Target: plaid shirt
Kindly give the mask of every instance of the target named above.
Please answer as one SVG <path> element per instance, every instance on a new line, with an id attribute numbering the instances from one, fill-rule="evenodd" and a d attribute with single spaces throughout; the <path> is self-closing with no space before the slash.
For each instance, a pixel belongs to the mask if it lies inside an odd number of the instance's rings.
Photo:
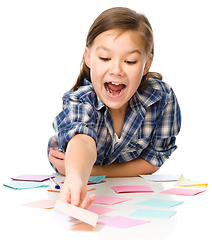
<path id="1" fill-rule="evenodd" d="M 139 157 L 147 161 L 155 166 L 160 167 L 177 147 L 175 144 L 176 135 L 180 132 L 181 118 L 180 109 L 175 95 L 172 89 L 168 84 L 156 79 L 150 78 L 147 86 L 140 91 L 134 94 L 130 101 L 126 112 L 120 140 L 114 144 L 115 133 L 114 133 L 113 122 L 109 108 L 99 99 L 95 92 L 91 83 L 85 78 L 84 85 L 74 92 L 69 91 L 63 97 L 65 108 L 54 120 L 53 125 L 55 133 L 60 149 L 64 152 L 66 151 L 67 142 L 77 133 L 87 134 L 95 140 L 97 148 L 97 158 L 95 164 L 101 165 L 108 165 L 114 162 L 120 163 L 130 161 Z"/>

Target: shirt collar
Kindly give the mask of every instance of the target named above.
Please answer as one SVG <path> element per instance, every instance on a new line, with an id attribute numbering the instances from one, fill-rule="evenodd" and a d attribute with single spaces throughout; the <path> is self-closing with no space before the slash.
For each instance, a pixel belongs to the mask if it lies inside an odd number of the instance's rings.
<path id="1" fill-rule="evenodd" d="M 100 99 L 94 91 L 95 94 L 94 101 L 93 100 L 94 107 L 98 110 L 102 109 L 103 107 L 107 107 L 106 106 Z M 86 78 L 84 80 L 84 86 L 89 86 L 93 88 L 93 86 L 91 82 Z"/>
<path id="2" fill-rule="evenodd" d="M 131 109 L 136 112 L 139 113 L 137 112 L 143 111 L 147 108 L 152 105 L 156 102 L 160 100 L 162 98 L 161 91 L 157 90 L 147 86 L 139 92 L 137 90 L 136 92 L 131 99 L 130 104 Z"/>

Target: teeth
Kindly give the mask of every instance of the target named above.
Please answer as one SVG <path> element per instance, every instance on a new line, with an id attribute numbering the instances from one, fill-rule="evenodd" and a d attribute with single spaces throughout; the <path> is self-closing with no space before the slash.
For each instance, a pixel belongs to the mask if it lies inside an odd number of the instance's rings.
<path id="1" fill-rule="evenodd" d="M 123 84 L 121 83 L 110 82 L 114 85 L 118 85 L 116 86 Z"/>
<path id="2" fill-rule="evenodd" d="M 107 84 L 105 84 L 106 91 L 112 96 L 114 95 L 111 93 Z M 126 86 L 125 86 L 121 89 L 120 93 L 122 93 L 124 90 Z M 118 85 L 120 85 L 119 83 Z M 113 83 L 112 82 L 112 84 L 113 84 Z"/>

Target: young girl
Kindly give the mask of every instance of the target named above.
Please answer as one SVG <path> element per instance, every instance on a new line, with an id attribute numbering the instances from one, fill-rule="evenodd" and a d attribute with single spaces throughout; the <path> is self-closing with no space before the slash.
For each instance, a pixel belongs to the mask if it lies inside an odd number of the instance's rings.
<path id="1" fill-rule="evenodd" d="M 154 45 L 152 28 L 147 18 L 143 15 L 129 9 L 119 7 L 106 10 L 95 20 L 88 33 L 82 68 L 76 83 L 72 89 L 63 96 L 64 110 L 54 119 L 53 126 L 55 130 L 55 137 L 49 140 L 49 160 L 56 170 L 67 176 L 60 194 L 60 200 L 85 208 L 89 206 L 95 198 L 95 194 L 86 198 L 88 179 L 90 175 L 107 175 L 107 177 L 118 177 L 137 176 L 141 174 L 151 174 L 158 170 L 176 148 L 175 139 L 180 130 L 181 120 L 180 109 L 175 95 L 171 87 L 162 81 L 162 76 L 157 73 L 150 73 L 149 70 L 152 63 L 154 52 Z M 56 151 L 55 145 L 59 146 L 60 151 Z"/>

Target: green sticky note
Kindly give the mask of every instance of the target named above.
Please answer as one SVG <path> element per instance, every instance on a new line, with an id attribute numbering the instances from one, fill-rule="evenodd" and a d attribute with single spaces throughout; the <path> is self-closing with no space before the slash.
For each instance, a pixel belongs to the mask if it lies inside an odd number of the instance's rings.
<path id="1" fill-rule="evenodd" d="M 181 201 L 166 200 L 158 199 L 150 199 L 148 200 L 134 204 L 137 205 L 146 206 L 153 207 L 168 208 L 173 207 L 175 206 L 184 203 Z"/>
<path id="2" fill-rule="evenodd" d="M 170 211 L 154 210 L 140 209 L 138 210 L 137 210 L 128 216 L 130 217 L 134 217 L 149 218 L 167 219 L 168 219 L 176 213 L 176 211 Z"/>
<path id="3" fill-rule="evenodd" d="M 104 180 L 104 178 L 107 176 L 105 175 L 101 176 L 90 176 L 88 181 L 91 183 L 99 183 Z"/>
<path id="4" fill-rule="evenodd" d="M 4 186 L 17 190 L 27 189 L 34 188 L 48 187 L 48 184 L 41 183 L 37 182 L 31 182 L 20 181 L 16 182 L 12 182 L 3 184 Z"/>

